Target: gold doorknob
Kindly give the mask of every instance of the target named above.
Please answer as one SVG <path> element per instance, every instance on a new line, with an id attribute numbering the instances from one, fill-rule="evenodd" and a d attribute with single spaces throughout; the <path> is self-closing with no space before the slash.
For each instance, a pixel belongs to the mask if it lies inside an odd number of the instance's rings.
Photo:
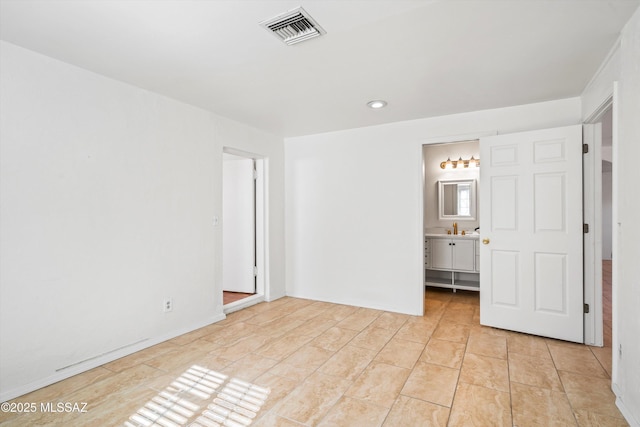
<path id="1" fill-rule="evenodd" d="M 490 239 L 486 238 L 482 240 L 482 242 L 484 245 L 488 245 L 490 243 Z"/>

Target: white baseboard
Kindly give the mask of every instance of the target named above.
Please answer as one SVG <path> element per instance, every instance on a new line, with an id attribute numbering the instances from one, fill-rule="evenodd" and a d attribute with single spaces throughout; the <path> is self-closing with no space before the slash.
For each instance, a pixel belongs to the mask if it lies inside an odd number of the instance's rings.
<path id="1" fill-rule="evenodd" d="M 629 423 L 630 427 L 640 427 L 640 421 L 636 420 L 625 404 L 620 398 L 621 397 L 616 396 L 616 405 L 624 417 L 627 422 Z"/>

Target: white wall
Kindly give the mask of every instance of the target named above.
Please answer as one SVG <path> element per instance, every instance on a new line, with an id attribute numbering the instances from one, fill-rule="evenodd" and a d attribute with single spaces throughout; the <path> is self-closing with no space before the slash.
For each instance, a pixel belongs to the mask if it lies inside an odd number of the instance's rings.
<path id="1" fill-rule="evenodd" d="M 214 228 L 213 216 L 221 216 L 222 184 L 222 146 L 230 146 L 268 156 L 269 170 L 271 253 L 270 271 L 271 299 L 284 295 L 283 236 L 283 140 L 216 116 L 207 112 L 2 42 L 0 46 L 0 235 L 0 402 L 160 341 L 224 318 L 221 297 L 221 227 Z M 173 297 L 174 312 L 164 314 L 161 307 L 164 297 Z"/>
<path id="2" fill-rule="evenodd" d="M 637 258 L 640 253 L 640 230 L 637 226 L 638 213 L 640 209 L 640 200 L 634 187 L 638 181 L 637 160 L 640 156 L 640 74 L 640 9 L 638 9 L 622 31 L 620 39 L 582 95 L 583 116 L 586 120 L 596 114 L 600 107 L 613 92 L 614 82 L 619 82 L 613 110 L 614 133 L 613 138 L 614 149 L 611 158 L 613 165 L 612 179 L 613 183 L 613 268 L 613 338 L 612 387 L 617 397 L 617 405 L 631 425 L 640 425 L 640 371 L 638 363 L 640 359 L 640 317 L 637 313 L 640 302 L 640 265 Z M 603 175 L 603 188 L 607 178 Z M 619 350 L 622 345 L 622 356 Z"/>
<path id="3" fill-rule="evenodd" d="M 504 133 L 576 124 L 580 123 L 580 97 L 543 103 L 403 122 L 379 126 L 285 139 L 286 234 L 286 271 L 287 295 L 382 309 L 418 315 L 422 314 L 423 296 L 423 244 L 422 145 L 426 140 L 442 136 L 478 134 L 497 131 Z M 382 110 L 371 114 L 385 114 Z"/>
<path id="4" fill-rule="evenodd" d="M 640 302 L 640 230 L 638 223 L 640 208 L 640 199 L 635 188 L 639 178 L 637 162 L 640 156 L 640 8 L 635 13 L 622 32 L 620 52 L 619 101 L 617 111 L 618 135 L 617 148 L 617 156 L 614 148 L 614 174 L 617 174 L 618 196 L 614 201 L 617 214 L 613 221 L 618 224 L 617 231 L 617 247 L 614 238 L 614 266 L 618 267 L 617 287 L 615 281 L 614 306 L 614 335 L 619 338 L 613 343 L 622 346 L 622 357 L 615 356 L 618 362 L 614 364 L 614 387 L 619 399 L 619 403 L 631 425 L 640 425 L 640 317 L 638 313 Z"/>

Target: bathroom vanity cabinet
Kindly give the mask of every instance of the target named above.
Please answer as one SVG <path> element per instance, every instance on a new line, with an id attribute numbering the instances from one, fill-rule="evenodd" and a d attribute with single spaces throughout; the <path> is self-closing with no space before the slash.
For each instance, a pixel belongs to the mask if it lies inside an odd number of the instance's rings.
<path id="1" fill-rule="evenodd" d="M 426 234 L 425 239 L 425 285 L 438 287 L 449 288 L 455 290 L 459 289 L 479 291 L 479 235 L 434 235 Z"/>

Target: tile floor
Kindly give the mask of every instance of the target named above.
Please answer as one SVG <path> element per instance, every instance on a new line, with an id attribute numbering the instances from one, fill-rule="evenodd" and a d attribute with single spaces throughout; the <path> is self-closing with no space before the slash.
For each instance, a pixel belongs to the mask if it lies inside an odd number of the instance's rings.
<path id="1" fill-rule="evenodd" d="M 426 316 L 417 317 L 369 309 L 291 298 L 261 304 L 230 314 L 226 320 L 181 336 L 21 397 L 15 402 L 88 402 L 87 413 L 0 414 L 0 424 L 8 426 L 46 425 L 83 426 L 122 426 L 135 412 L 194 364 L 271 389 L 271 393 L 251 425 L 256 427 L 279 426 L 367 426 L 627 426 L 614 403 L 614 396 L 610 389 L 611 348 L 596 348 L 479 326 L 479 294 L 430 289 L 426 293 Z"/>

